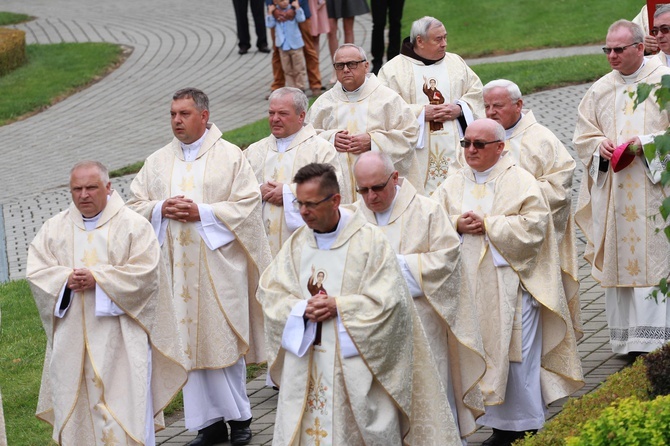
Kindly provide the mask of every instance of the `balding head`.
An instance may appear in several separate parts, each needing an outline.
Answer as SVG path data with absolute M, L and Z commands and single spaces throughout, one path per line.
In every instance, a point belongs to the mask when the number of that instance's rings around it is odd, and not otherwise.
M 464 156 L 467 163 L 473 170 L 480 172 L 486 171 L 495 165 L 499 160 L 505 145 L 505 130 L 499 123 L 491 119 L 486 118 L 476 120 L 467 127 L 463 141 L 469 146 L 463 148 Z M 476 145 L 484 146 L 476 149 Z
M 361 195 L 367 207 L 374 212 L 382 212 L 388 209 L 392 204 L 396 194 L 395 186 L 398 184 L 398 173 L 395 169 L 389 156 L 381 152 L 371 152 L 366 152 L 359 156 L 354 166 L 354 174 L 356 181 L 357 189 Z

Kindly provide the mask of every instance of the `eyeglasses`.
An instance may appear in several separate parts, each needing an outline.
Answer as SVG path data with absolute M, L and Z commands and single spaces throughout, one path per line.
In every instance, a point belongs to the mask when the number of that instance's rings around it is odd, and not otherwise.
M 467 149 L 472 145 L 475 149 L 480 150 L 484 149 L 486 145 L 502 141 L 500 140 L 495 140 L 486 142 L 482 141 L 472 141 L 465 139 L 464 139 L 460 141 L 461 148 L 462 147 Z
M 311 210 L 315 209 L 317 206 L 331 199 L 335 194 L 330 194 L 325 198 L 317 202 L 302 202 L 297 200 L 297 198 L 292 201 L 294 208 L 296 211 L 300 211 L 303 206 L 308 209 Z
M 371 190 L 376 193 L 378 193 L 382 191 L 387 185 L 394 173 L 393 171 L 384 184 L 380 184 L 369 187 L 357 187 L 356 189 L 357 193 L 362 194 L 360 195 L 365 195 Z
M 360 63 L 366 62 L 365 58 L 364 60 L 355 61 L 343 62 L 339 62 L 333 63 L 333 66 L 335 70 L 339 71 L 343 70 L 345 65 L 346 65 L 349 70 L 353 70 L 357 68 Z
M 608 47 L 603 47 L 602 50 L 605 54 L 609 55 L 612 51 L 617 54 L 622 54 L 625 49 L 632 46 L 640 44 L 642 42 L 637 42 L 621 47 L 610 48 Z
M 662 25 L 658 27 L 653 27 L 650 31 L 651 36 L 656 36 L 660 33 L 664 35 L 670 33 L 670 26 L 666 25 Z

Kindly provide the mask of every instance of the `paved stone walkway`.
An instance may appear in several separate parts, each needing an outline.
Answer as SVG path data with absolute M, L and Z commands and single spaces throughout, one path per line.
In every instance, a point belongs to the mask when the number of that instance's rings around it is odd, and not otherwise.
M 35 15 L 37 20 L 16 26 L 27 31 L 28 43 L 45 43 L 103 41 L 123 44 L 132 47 L 132 53 L 122 66 L 100 82 L 31 118 L 0 128 L 0 144 L 4 161 L 0 164 L 0 208 L 0 236 L 4 229 L 10 280 L 24 277 L 27 246 L 45 219 L 68 206 L 70 197 L 65 185 L 69 167 L 82 158 L 100 159 L 113 170 L 142 159 L 171 139 L 168 116 L 170 93 L 184 86 L 197 86 L 210 94 L 212 119 L 225 132 L 266 115 L 267 103 L 264 99 L 271 79 L 269 55 L 253 52 L 244 56 L 237 55 L 234 16 L 230 3 L 208 0 L 188 3 L 174 0 L 154 1 L 120 0 L 93 5 L 83 0 L 4 0 L 1 9 Z M 587 385 L 576 396 L 593 390 L 606 377 L 619 370 L 627 363 L 626 359 L 611 353 L 608 343 L 603 294 L 590 276 L 588 266 L 581 260 L 580 265 L 582 316 L 585 334 L 579 345 Z M 553 130 L 570 149 L 577 105 L 588 86 L 581 85 L 530 95 L 524 99 L 538 120 Z M 271 444 L 277 393 L 263 385 L 266 377 L 262 376 L 247 385 L 254 417 L 252 446 Z M 574 54 L 597 54 L 599 46 L 574 49 L 544 50 L 468 61 L 472 64 L 527 59 L 537 59 Z M 183 445 L 195 436 L 187 432 L 181 419 L 157 435 L 158 444 Z M 370 16 L 357 18 L 355 31 L 357 44 L 369 47 Z M 126 198 L 132 175 L 113 180 L 114 188 Z M 321 57 L 324 82 L 330 75 L 329 55 L 322 37 Z M 469 438 L 469 444 L 478 446 L 491 432 L 481 429 Z M 573 184 L 575 202 L 581 176 L 581 165 Z M 550 406 L 550 415 L 560 412 L 563 400 Z M 208 25 L 198 24 L 202 17 L 211 19 Z M 581 255 L 584 241 L 579 233 Z

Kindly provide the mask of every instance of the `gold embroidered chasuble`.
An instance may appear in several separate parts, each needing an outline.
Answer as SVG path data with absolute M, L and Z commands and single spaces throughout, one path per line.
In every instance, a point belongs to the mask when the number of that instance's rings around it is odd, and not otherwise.
M 652 95 L 634 110 L 633 101 L 627 93 L 635 90 L 639 82 L 652 83 L 660 82 L 663 75 L 670 74 L 670 69 L 661 65 L 657 58 L 650 58 L 641 70 L 634 83 L 626 84 L 618 71 L 613 71 L 596 82 L 587 92 L 578 109 L 578 118 L 574 139 L 575 147 L 581 160 L 586 166 L 574 219 L 587 238 L 585 258 L 592 266 L 592 275 L 604 287 L 649 287 L 657 285 L 660 279 L 670 275 L 670 245 L 662 230 L 665 225 L 661 218 L 657 217 L 659 206 L 670 193 L 670 189 L 652 183 L 646 161 L 638 155 L 629 166 L 616 173 L 610 167 L 607 172 L 599 172 L 592 155 L 599 153 L 599 146 L 604 139 L 609 139 L 617 145 L 637 135 L 662 134 L 670 125 L 666 111 L 661 112 Z
M 156 427 L 164 428 L 162 411 L 186 381 L 172 302 L 167 286 L 167 273 L 160 266 L 160 249 L 151 226 L 147 221 L 125 207 L 119 195 L 113 191 L 94 229 L 87 232 L 81 215 L 74 205 L 47 221 L 29 246 L 27 275 L 47 336 L 47 347 L 37 412 L 37 416 L 53 425 L 53 440 L 67 444 L 113 444 L 113 438 L 135 444 L 144 444 L 149 344 L 151 348 L 151 388 Z M 95 289 L 72 293 L 70 305 L 63 318 L 54 317 L 54 310 L 62 289 L 73 269 L 85 267 L 92 272 L 97 284 L 125 314 L 108 317 L 96 317 Z M 92 381 L 96 396 L 95 408 L 90 407 L 85 389 Z M 97 418 L 91 416 L 93 410 L 106 421 L 100 436 Z
M 436 80 L 436 87 L 444 98 L 444 103 L 452 103 L 458 100 L 467 103 L 476 119 L 485 116 L 482 94 L 482 84 L 478 76 L 471 70 L 460 56 L 447 52 L 442 60 L 432 65 L 426 65 L 422 62 L 404 55 L 398 55 L 385 64 L 379 72 L 379 81 L 398 93 L 409 104 L 418 119 L 426 105 L 432 102 L 423 88 L 424 83 L 432 79 Z M 424 132 L 424 148 L 416 150 L 421 173 L 425 186 L 425 193 L 429 195 L 447 178 L 450 165 L 454 165 L 453 169 L 457 170 L 460 166 L 465 165 L 462 154 L 458 120 L 445 121 L 439 129 L 432 129 L 427 121 Z
M 535 177 L 550 208 L 558 245 L 561 268 L 562 283 L 568 303 L 577 339 L 583 336 L 579 295 L 578 269 L 574 219 L 571 209 L 572 205 L 571 192 L 573 174 L 576 163 L 559 139 L 547 128 L 537 123 L 532 111 L 524 109 L 524 115 L 516 126 L 510 138 L 505 141 L 506 150 L 518 166 L 522 167 Z
M 399 416 L 404 445 L 459 445 L 460 441 L 446 397 L 439 378 L 427 341 L 392 249 L 385 237 L 377 228 L 367 224 L 361 214 L 355 213 L 328 252 L 336 250 L 335 259 L 344 258 L 340 292 L 336 297 L 339 318 L 361 356 L 343 359 L 339 353 L 334 355 L 333 387 L 333 410 L 330 437 L 321 436 L 320 444 L 349 445 L 362 445 L 367 432 L 374 430 L 374 422 L 365 411 L 363 399 L 375 399 L 375 393 L 364 394 L 351 389 L 361 388 L 372 377 L 382 387 L 376 397 L 380 401 L 391 398 Z M 303 279 L 311 273 L 311 262 L 303 262 L 303 257 L 316 258 L 313 254 L 317 247 L 313 231 L 303 226 L 291 236 L 262 276 L 258 296 L 265 314 L 269 372 L 273 382 L 282 384 L 273 439 L 276 444 L 289 445 L 301 444 L 300 439 L 308 431 L 301 430 L 306 412 L 316 405 L 324 394 L 315 392 L 320 375 L 314 373 L 318 346 L 311 346 L 305 356 L 299 358 L 281 347 L 282 334 L 291 309 L 305 298 Z M 329 275 L 335 264 L 322 257 L 316 269 L 323 268 Z M 319 416 L 319 426 L 313 425 L 310 432 L 315 436 L 323 422 Z M 339 352 L 339 340 L 335 336 L 335 352 Z M 329 330 L 328 324 L 324 324 L 323 331 Z M 391 433 L 381 431 L 377 436 Z
M 487 369 L 475 305 L 467 281 L 463 275 L 459 238 L 450 221 L 438 203 L 418 193 L 411 183 L 403 180 L 387 226 L 378 226 L 386 235 L 396 253 L 403 255 L 416 281 L 421 285 L 424 295 L 413 299 L 431 347 L 445 389 L 449 378 L 453 382 L 461 435 L 466 437 L 476 429 L 475 421 L 484 411 L 482 395 L 478 384 Z M 367 208 L 360 199 L 356 204 L 369 223 L 377 225 L 375 213 Z
M 312 124 L 320 136 L 334 144 L 335 133 L 346 129 L 351 135 L 367 133 L 371 136 L 372 150 L 379 150 L 389 155 L 400 174 L 414 184 L 418 190 L 423 191 L 423 179 L 415 153 L 419 126 L 415 117 L 407 105 L 397 93 L 382 85 L 374 74 L 369 74 L 366 82 L 361 88 L 357 102 L 350 101 L 339 82 L 332 88 L 317 99 L 307 113 L 306 121 Z M 350 193 L 351 197 L 356 197 L 353 167 L 358 155 L 348 153 L 338 152 L 344 181 L 344 186 Z
M 493 169 L 484 183 L 477 184 L 470 168 L 463 168 L 446 180 L 433 196 L 446 210 L 453 225 L 464 211 L 473 210 L 484 217 L 486 237 L 463 234 L 462 255 L 466 274 L 474 291 L 478 309 L 482 334 L 488 369 L 480 384 L 487 406 L 504 402 L 509 361 L 521 361 L 521 286 L 541 304 L 542 334 L 541 384 L 543 399 L 546 404 L 571 394 L 584 385 L 582 371 L 569 309 L 560 281 L 560 266 L 549 208 L 535 179 L 525 170 L 515 165 L 510 156 L 503 156 Z M 509 265 L 496 267 L 489 243 L 495 247 Z
M 247 363 L 264 361 L 262 310 L 254 297 L 259 277 L 271 257 L 261 217 L 261 199 L 257 181 L 249 164 L 239 148 L 221 139 L 221 133 L 215 125 L 208 124 L 209 130 L 194 162 L 184 162 L 183 152 L 177 139 L 150 156 L 131 184 L 132 197 L 127 205 L 149 220 L 158 201 L 180 194 L 211 206 L 217 219 L 235 235 L 235 240 L 215 250 L 210 250 L 201 238 L 194 223 L 181 223 L 173 220 L 169 221 L 162 253 L 171 275 L 174 298 L 178 312 L 177 316 L 188 370 L 224 368 L 235 363 L 244 355 Z
M 310 163 L 326 163 L 334 166 L 341 187 L 343 203 L 351 203 L 350 190 L 344 188 L 338 156 L 333 146 L 322 138 L 318 137 L 311 124 L 306 124 L 295 136 L 285 152 L 280 153 L 277 148 L 277 139 L 271 135 L 251 145 L 243 152 L 255 173 L 258 184 L 271 180 L 290 185 L 292 191 L 295 196 L 295 186 L 292 182 L 296 172 L 302 167 Z M 292 233 L 286 224 L 283 206 L 277 206 L 267 202 L 263 202 L 263 220 L 273 257 Z

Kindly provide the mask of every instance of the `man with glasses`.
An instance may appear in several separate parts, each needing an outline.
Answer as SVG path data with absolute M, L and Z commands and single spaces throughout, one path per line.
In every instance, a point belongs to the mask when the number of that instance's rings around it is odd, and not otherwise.
M 435 18 L 427 16 L 417 20 L 412 24 L 410 35 L 403 43 L 400 54 L 385 64 L 379 72 L 379 78 L 382 83 L 397 92 L 410 106 L 421 125 L 419 132 L 421 136 L 416 152 L 426 193 L 430 194 L 446 179 L 450 166 L 455 163 L 461 166 L 459 142 L 467 125 L 475 119 L 484 116 L 481 92 L 482 86 L 480 79 L 457 54 L 446 52 L 447 42 L 447 32 L 443 24 Z
M 658 56 L 662 64 L 666 66 L 670 65 L 670 4 L 664 4 L 659 6 L 654 15 L 654 25 L 650 31 L 651 34 L 656 41 L 659 49 Z
M 318 137 L 312 125 L 303 123 L 309 102 L 304 93 L 297 88 L 283 87 L 271 93 L 269 100 L 269 121 L 271 135 L 249 146 L 244 153 L 252 168 L 259 184 L 263 202 L 263 221 L 273 257 L 277 253 L 287 238 L 291 235 L 293 231 L 304 224 L 298 210 L 294 209 L 295 189 L 292 179 L 299 168 L 313 162 L 333 164 L 341 183 L 341 173 L 338 155 L 332 144 Z M 343 201 L 350 202 L 352 197 L 348 194 Z
M 559 139 L 547 128 L 537 122 L 531 110 L 523 109 L 523 101 L 520 89 L 515 83 L 505 79 L 498 79 L 487 83 L 483 88 L 484 107 L 487 118 L 493 119 L 505 128 L 505 150 L 515 163 L 529 172 L 535 177 L 550 209 L 557 240 L 561 265 L 562 282 L 572 317 L 573 324 L 578 338 L 582 336 L 580 313 L 579 290 L 577 267 L 577 254 L 572 206 L 572 181 L 576 163 Z
M 591 273 L 605 290 L 606 306 L 611 348 L 620 354 L 652 351 L 670 340 L 670 304 L 646 298 L 656 285 L 670 274 L 670 244 L 663 231 L 665 225 L 662 218 L 655 218 L 661 204 L 670 191 L 661 185 L 660 180 L 663 165 L 657 157 L 650 161 L 645 158 L 642 147 L 667 130 L 669 125 L 667 112 L 659 109 L 653 94 L 636 107 L 633 98 L 638 85 L 660 83 L 663 75 L 670 74 L 670 68 L 663 66 L 657 57 L 645 59 L 643 55 L 642 30 L 631 22 L 620 20 L 609 27 L 604 50 L 613 71 L 594 83 L 580 103 L 574 138 L 575 148 L 585 168 L 575 220 L 588 239 L 584 257 L 592 266 Z
M 251 441 L 251 407 L 246 392 L 246 364 L 265 360 L 261 307 L 254 297 L 260 275 L 270 261 L 271 256 L 261 217 L 261 195 L 252 169 L 239 148 L 221 138 L 221 131 L 209 121 L 209 99 L 205 93 L 195 88 L 184 88 L 173 94 L 170 112 L 174 139 L 150 156 L 131 184 L 131 198 L 127 204 L 151 222 L 163 248 L 162 257 L 171 273 L 171 285 L 188 373 L 188 380 L 183 390 L 186 429 L 198 431 L 198 435 L 188 446 L 207 446 L 230 440 L 232 445 L 244 445 Z M 226 422 L 231 427 L 230 438 Z
M 295 173 L 296 203 L 306 224 L 292 235 L 262 276 L 257 296 L 263 307 L 268 345 L 268 369 L 271 379 L 280 389 L 273 438 L 275 444 L 318 444 L 323 440 L 332 445 L 384 444 L 459 445 L 460 441 L 429 347 L 392 249 L 382 232 L 367 223 L 362 215 L 340 207 L 339 187 L 334 168 L 327 164 L 308 164 Z
M 392 159 L 397 170 L 421 192 L 423 191 L 423 177 L 420 173 L 414 148 L 417 142 L 419 125 L 410 108 L 397 93 L 382 85 L 374 74 L 368 73 L 369 64 L 365 52 L 362 48 L 352 44 L 344 44 L 338 48 L 334 56 L 334 67 L 338 80 L 335 86 L 316 100 L 308 112 L 306 120 L 312 124 L 319 135 L 332 143 L 339 154 L 344 178 L 343 190 L 355 197 L 355 185 L 352 168 L 354 162 L 361 153 L 372 150 L 387 153 Z
M 472 328 L 477 326 L 476 310 L 467 282 L 462 274 L 459 237 L 439 204 L 429 198 L 417 193 L 413 185 L 399 176 L 388 155 L 378 152 L 370 152 L 360 155 L 354 167 L 357 189 L 362 198 L 356 204 L 369 223 L 378 226 L 385 234 L 394 250 L 430 344 L 443 385 L 446 390 L 454 418 L 462 436 L 470 435 L 476 428 L 475 419 L 483 414 L 484 406 L 478 383 L 486 368 L 480 331 Z
M 560 266 L 550 209 L 535 178 L 522 168 L 515 165 L 512 156 L 502 154 L 505 147 L 505 129 L 492 119 L 479 119 L 468 126 L 462 144 L 466 166 L 450 176 L 432 195 L 446 210 L 462 241 L 461 249 L 465 275 L 474 294 L 481 331 L 488 368 L 480 384 L 487 412 L 478 419 L 479 423 L 493 428 L 493 434 L 483 445 L 508 445 L 528 432 L 534 432 L 542 427 L 545 419 L 545 405 L 571 394 L 583 386 L 583 376 L 570 314 L 561 283 Z

